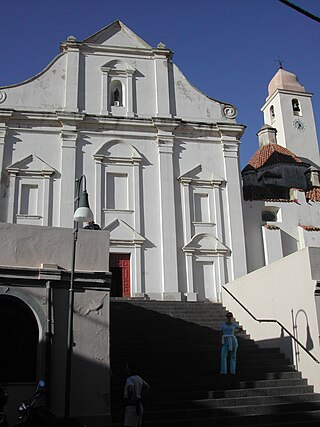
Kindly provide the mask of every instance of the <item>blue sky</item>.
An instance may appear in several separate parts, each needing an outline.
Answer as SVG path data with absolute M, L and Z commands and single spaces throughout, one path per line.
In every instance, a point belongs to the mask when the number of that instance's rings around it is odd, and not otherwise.
M 295 73 L 306 90 L 314 94 L 313 99 L 314 111 L 320 137 L 320 58 L 319 54 L 320 38 L 320 24 L 298 13 L 276 0 L 112 0 L 2 0 L 0 33 L 1 47 L 0 86 L 21 82 L 41 71 L 59 51 L 59 44 L 71 34 L 81 41 L 118 18 L 153 47 L 161 41 L 174 52 L 173 60 L 194 86 L 213 98 L 236 105 L 239 112 L 237 121 L 247 126 L 240 149 L 242 168 L 258 147 L 256 133 L 263 123 L 261 108 L 267 95 L 267 85 L 278 69 L 277 58 L 281 58 L 285 69 Z M 320 17 L 320 0 L 291 0 L 297 4 Z

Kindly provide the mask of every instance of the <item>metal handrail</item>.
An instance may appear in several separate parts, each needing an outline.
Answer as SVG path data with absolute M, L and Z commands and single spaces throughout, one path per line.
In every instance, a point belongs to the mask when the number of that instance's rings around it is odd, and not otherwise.
M 257 319 L 240 301 L 224 286 L 221 287 L 241 306 L 254 320 L 259 322 L 260 323 L 264 322 L 267 323 L 276 323 L 299 345 L 315 362 L 319 364 L 320 363 L 316 357 L 295 337 L 282 323 L 275 319 Z

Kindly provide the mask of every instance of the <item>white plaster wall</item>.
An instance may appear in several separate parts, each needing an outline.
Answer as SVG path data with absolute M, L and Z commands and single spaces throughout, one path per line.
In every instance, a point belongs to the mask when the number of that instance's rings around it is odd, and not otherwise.
M 74 356 L 74 362 L 72 376 L 72 400 L 75 413 L 79 416 L 94 416 L 92 417 L 105 416 L 110 411 L 109 404 L 110 395 L 109 348 L 109 300 L 110 296 L 109 292 L 91 290 L 87 289 L 84 293 L 76 293 L 75 297 L 74 314 L 74 340 L 75 344 L 73 352 Z M 88 421 L 88 425 L 97 425 L 97 422 Z M 86 389 L 86 394 L 81 391 Z M 85 371 L 86 375 L 81 375 Z M 88 381 L 88 376 L 92 379 Z M 101 421 L 99 425 L 104 425 Z
M 243 204 L 243 210 L 244 224 L 245 236 L 247 259 L 247 264 L 248 272 L 255 270 L 264 266 L 265 262 L 262 231 L 261 224 L 261 213 L 263 206 L 263 202 L 255 201 L 244 201 Z
M 0 265 L 7 266 L 15 266 L 40 268 L 42 263 L 55 264 L 64 269 L 71 270 L 73 239 L 73 234 L 71 229 L 10 224 L 4 223 L 0 223 L 1 242 L 0 261 Z M 93 271 L 109 271 L 109 266 L 108 250 L 109 248 L 109 232 L 103 231 L 98 233 L 91 230 L 80 230 L 79 233 L 77 247 L 76 270 Z
M 61 141 L 59 133 L 60 129 L 39 126 L 35 125 L 30 129 L 20 129 L 18 123 L 16 127 L 13 125 L 9 132 L 6 143 L 7 146 L 5 150 L 4 165 L 5 168 L 14 163 L 22 160 L 31 154 L 35 154 L 52 168 L 58 171 L 60 170 L 61 156 L 60 151 Z
M 262 223 L 261 212 L 266 208 L 272 207 L 279 209 L 279 221 L 275 222 L 270 222 L 269 224 L 279 227 L 281 231 L 282 249 L 283 257 L 297 250 L 307 246 L 320 246 L 320 237 L 318 237 L 319 232 L 306 232 L 302 233 L 300 225 L 318 227 L 320 223 L 320 203 L 312 202 L 307 203 L 303 192 L 298 191 L 297 194 L 298 199 L 297 203 L 271 202 L 248 201 L 244 203 L 244 211 L 245 231 L 246 247 L 248 258 L 248 272 L 253 271 L 265 265 L 265 255 L 263 247 L 263 240 L 261 230 Z M 281 249 L 277 250 L 279 256 Z
M 319 152 L 317 136 L 311 98 L 310 94 L 292 92 L 278 91 L 268 100 L 261 110 L 264 112 L 264 123 L 271 125 L 277 129 L 277 142 L 281 145 L 287 148 L 299 157 L 307 159 L 319 165 Z M 299 100 L 301 109 L 301 116 L 294 115 L 292 109 L 292 101 L 295 97 Z M 297 119 L 303 120 L 306 129 L 302 132 L 296 130 L 293 126 L 293 121 Z M 271 122 L 270 113 L 270 106 L 273 105 L 275 110 L 275 120 Z
M 298 338 L 320 362 L 319 333 L 314 293 L 316 285 L 316 281 L 320 279 L 319 261 L 320 257 L 320 248 L 306 248 L 227 284 L 226 288 L 258 319 L 275 319 L 282 323 L 290 332 L 294 333 L 293 319 L 296 319 Z M 254 340 L 263 347 L 274 346 L 280 346 L 289 358 L 294 354 L 294 347 L 288 349 L 282 337 L 281 329 L 278 325 L 271 323 L 260 323 L 252 319 L 249 315 L 224 289 L 222 292 L 223 304 L 229 310 L 233 312 L 235 316 Z M 310 356 L 300 349 L 298 359 L 294 357 L 293 361 L 304 376 L 308 378 L 309 382 L 315 386 L 315 391 L 320 392 L 320 365 L 313 361 Z
M 228 121 L 222 114 L 221 103 L 210 98 L 191 85 L 179 69 L 175 64 L 173 68 L 174 72 L 175 95 L 176 101 L 176 116 L 189 120 L 199 120 L 205 122 L 211 122 Z
M 63 107 L 63 100 L 65 83 L 66 63 L 65 65 L 66 55 L 62 55 L 60 54 L 42 71 L 35 76 L 23 82 L 8 86 L 1 86 L 0 90 L 5 92 L 7 96 L 5 101 L 1 104 L 1 108 L 27 109 L 46 110 L 58 109 Z

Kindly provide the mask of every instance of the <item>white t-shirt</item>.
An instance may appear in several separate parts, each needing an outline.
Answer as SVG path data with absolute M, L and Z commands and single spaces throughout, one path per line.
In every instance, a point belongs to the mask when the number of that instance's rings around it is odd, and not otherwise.
M 133 375 L 129 377 L 128 376 L 124 390 L 124 397 L 125 399 L 129 399 L 129 405 L 130 403 L 134 403 L 138 400 L 141 399 L 141 395 L 142 391 L 148 392 L 149 386 L 139 375 Z

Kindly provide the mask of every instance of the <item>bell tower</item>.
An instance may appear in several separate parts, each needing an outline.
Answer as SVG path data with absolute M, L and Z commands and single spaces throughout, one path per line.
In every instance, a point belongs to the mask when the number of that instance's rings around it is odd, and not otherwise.
M 288 72 L 281 66 L 268 85 L 268 96 L 265 103 L 261 109 L 264 115 L 264 123 L 277 129 L 277 143 L 288 149 L 301 158 L 308 160 L 319 166 L 320 164 L 319 150 L 311 98 L 312 94 L 306 92 L 305 88 L 300 84 L 295 74 Z

